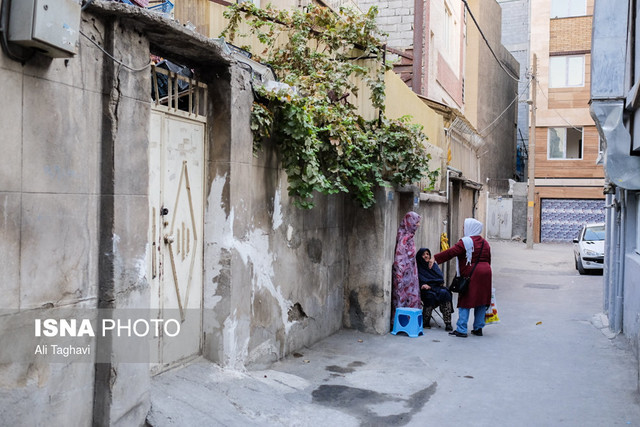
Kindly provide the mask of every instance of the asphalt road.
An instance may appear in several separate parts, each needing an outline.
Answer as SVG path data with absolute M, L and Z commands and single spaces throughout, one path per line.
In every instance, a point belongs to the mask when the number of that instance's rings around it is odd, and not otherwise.
M 600 328 L 602 305 L 602 275 L 580 276 L 574 268 L 571 244 L 537 244 L 529 251 L 523 243 L 492 241 L 493 272 L 500 323 L 485 328 L 483 337 L 460 338 L 449 336 L 442 327 L 434 327 L 418 338 L 388 334 L 381 336 L 344 330 L 263 370 L 242 372 L 224 370 L 214 364 L 201 362 L 157 376 L 153 379 L 152 408 L 148 420 L 151 425 L 230 426 L 468 426 L 640 426 L 637 362 L 622 336 L 612 337 Z

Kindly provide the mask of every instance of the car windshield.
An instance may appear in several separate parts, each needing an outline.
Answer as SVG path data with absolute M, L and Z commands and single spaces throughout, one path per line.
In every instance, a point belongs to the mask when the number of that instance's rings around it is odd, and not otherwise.
M 594 226 L 592 227 L 587 227 L 584 235 L 583 240 L 588 241 L 601 241 L 605 240 L 605 226 Z

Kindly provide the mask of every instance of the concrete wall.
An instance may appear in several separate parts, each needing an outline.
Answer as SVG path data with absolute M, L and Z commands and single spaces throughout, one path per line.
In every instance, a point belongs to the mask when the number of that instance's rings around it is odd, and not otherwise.
M 623 208 L 625 222 L 620 224 L 620 232 L 625 234 L 626 248 L 625 248 L 622 279 L 624 292 L 622 307 L 622 329 L 625 336 L 630 343 L 638 362 L 638 390 L 640 390 L 640 287 L 637 279 L 640 274 L 640 248 L 638 244 L 640 232 L 640 191 L 630 191 L 625 195 L 627 204 Z M 615 268 L 615 263 L 608 263 L 605 268 Z M 610 282 L 605 284 L 605 288 L 614 285 Z
M 515 178 L 517 103 L 512 103 L 518 94 L 518 80 L 508 76 L 519 77 L 519 64 L 501 43 L 501 26 L 502 10 L 496 1 L 474 1 L 469 4 L 472 11 L 494 51 L 508 72 L 505 71 L 495 59 L 474 24 L 470 20 L 467 33 L 468 43 L 467 79 L 468 83 L 465 88 L 471 94 L 466 98 L 467 105 L 466 116 L 477 129 L 484 141 L 484 145 L 478 151 L 481 168 L 481 183 L 486 184 L 488 180 L 501 182 L 504 189 L 508 189 L 507 179 Z M 488 185 L 490 190 L 497 185 Z M 478 86 L 474 92 L 474 84 Z
M 527 214 L 528 192 L 528 185 L 525 183 L 518 183 L 513 183 L 513 193 L 512 195 L 513 199 L 512 230 L 512 237 L 525 239 L 527 230 Z
M 133 75 L 116 66 L 85 39 L 81 37 L 79 54 L 71 60 L 53 59 L 37 55 L 23 66 L 0 54 L 0 86 L 5 102 L 4 113 L 0 119 L 3 132 L 0 142 L 4 153 L 0 184 L 4 218 L 0 231 L 3 250 L 2 272 L 9 291 L 1 293 L 0 308 L 21 311 L 45 307 L 90 308 L 113 306 L 137 307 L 148 302 L 144 268 L 147 220 L 147 165 L 148 73 Z M 97 424 L 130 425 L 130 421 L 143 419 L 148 409 L 148 368 L 136 366 L 122 367 L 116 363 L 97 368 L 91 363 L 31 365 L 17 363 L 3 366 L 0 372 L 0 417 L 3 425 L 90 425 L 94 420 Z M 148 41 L 136 32 L 123 28 L 117 23 L 107 24 L 87 16 L 81 27 L 84 33 L 118 52 L 120 58 L 127 63 L 144 63 L 148 57 Z M 99 397 L 94 409 L 94 394 Z
M 510 239 L 512 231 L 512 220 L 513 200 L 510 198 L 497 197 L 489 199 L 488 208 L 490 214 L 487 219 L 486 226 L 487 236 L 491 238 L 506 239 Z

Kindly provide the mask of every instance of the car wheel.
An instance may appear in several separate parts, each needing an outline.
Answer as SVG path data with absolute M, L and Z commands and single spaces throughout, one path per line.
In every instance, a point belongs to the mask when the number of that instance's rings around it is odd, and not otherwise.
M 582 261 L 579 257 L 576 262 L 576 267 L 579 273 L 579 274 L 583 275 L 587 273 L 583 267 Z

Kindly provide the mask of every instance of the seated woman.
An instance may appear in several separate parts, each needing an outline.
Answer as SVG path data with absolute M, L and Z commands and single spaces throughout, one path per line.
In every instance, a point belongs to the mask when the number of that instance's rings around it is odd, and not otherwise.
M 430 327 L 430 322 L 432 311 L 436 306 L 440 306 L 441 311 L 445 325 L 445 331 L 452 331 L 451 319 L 451 315 L 453 311 L 452 300 L 452 296 L 450 292 L 444 285 L 444 276 L 438 265 L 432 262 L 430 249 L 426 248 L 422 248 L 417 252 L 416 259 L 417 263 L 421 297 L 423 304 L 423 321 L 424 327 Z

